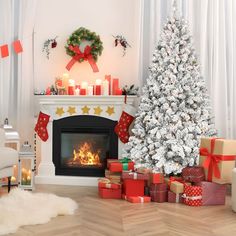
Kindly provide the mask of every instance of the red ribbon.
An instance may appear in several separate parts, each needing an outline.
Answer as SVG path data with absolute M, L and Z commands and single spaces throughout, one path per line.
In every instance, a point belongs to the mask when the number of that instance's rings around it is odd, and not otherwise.
M 99 72 L 99 70 L 93 57 L 91 53 L 91 47 L 87 45 L 85 48 L 83 54 L 80 50 L 78 46 L 74 46 L 70 45 L 69 48 L 69 49 L 75 53 L 75 57 L 74 55 L 68 64 L 67 63 L 66 69 L 69 71 L 75 63 L 77 61 L 81 59 L 87 60 L 92 68 L 93 70 L 93 72 Z
M 207 169 L 208 169 L 208 173 L 207 180 L 211 182 L 213 174 L 214 174 L 214 177 L 218 178 L 222 177 L 221 176 L 218 164 L 221 161 L 230 161 L 235 160 L 236 156 L 234 155 L 219 155 L 213 154 L 215 145 L 215 142 L 217 138 L 212 138 L 211 140 L 210 151 L 206 148 L 200 148 L 200 155 L 202 156 L 206 156 L 206 158 L 203 164 L 203 167 Z

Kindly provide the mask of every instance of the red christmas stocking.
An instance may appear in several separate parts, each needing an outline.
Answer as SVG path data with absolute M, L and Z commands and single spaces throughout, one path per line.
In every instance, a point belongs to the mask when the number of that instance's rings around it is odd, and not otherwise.
M 49 121 L 50 117 L 50 116 L 40 111 L 38 118 L 38 120 L 34 130 L 35 130 L 35 131 L 41 139 L 42 141 L 46 142 L 48 138 L 47 125 Z
M 132 122 L 134 119 L 136 109 L 130 105 L 125 105 L 125 106 L 124 110 L 123 110 L 120 118 L 118 123 L 115 127 L 115 132 L 118 136 L 120 140 L 124 143 L 127 143 L 130 136 L 129 133 L 129 127 Z

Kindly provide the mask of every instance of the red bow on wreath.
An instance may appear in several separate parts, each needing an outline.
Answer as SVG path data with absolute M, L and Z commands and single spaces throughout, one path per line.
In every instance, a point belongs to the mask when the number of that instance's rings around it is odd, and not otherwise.
M 81 59 L 87 60 L 92 68 L 93 70 L 93 72 L 99 72 L 99 70 L 93 57 L 91 53 L 91 47 L 87 45 L 85 48 L 83 54 L 80 50 L 78 46 L 74 46 L 70 45 L 69 48 L 69 49 L 75 53 L 75 54 L 68 64 L 67 63 L 66 69 L 69 71 L 75 63 L 77 61 Z

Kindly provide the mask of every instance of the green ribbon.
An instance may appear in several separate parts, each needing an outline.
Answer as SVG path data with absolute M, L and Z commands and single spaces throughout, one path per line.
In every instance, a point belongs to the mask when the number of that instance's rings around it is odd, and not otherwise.
M 123 166 L 123 170 L 128 170 L 128 163 L 131 162 L 131 159 L 127 158 L 124 158 L 119 161 L 121 162 Z

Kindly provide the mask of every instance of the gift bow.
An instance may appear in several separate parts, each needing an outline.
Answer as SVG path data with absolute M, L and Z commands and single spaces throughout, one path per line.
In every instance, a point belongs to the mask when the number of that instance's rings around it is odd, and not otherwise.
M 207 169 L 208 169 L 208 175 L 207 179 L 208 181 L 212 181 L 212 175 L 214 174 L 215 177 L 219 179 L 221 176 L 218 164 L 221 161 L 227 161 L 234 160 L 236 157 L 235 155 L 219 155 L 213 154 L 215 145 L 215 142 L 217 138 L 212 138 L 211 140 L 210 151 L 206 148 L 200 148 L 200 155 L 205 156 L 207 157 L 203 163 L 203 167 Z
M 77 61 L 81 59 L 87 60 L 92 68 L 93 70 L 93 72 L 99 72 L 98 68 L 93 57 L 91 53 L 92 48 L 91 47 L 87 45 L 85 48 L 83 54 L 80 50 L 78 46 L 75 46 L 69 45 L 69 49 L 75 53 L 75 57 L 74 55 L 68 64 L 67 63 L 66 69 L 69 71 L 75 63 Z

